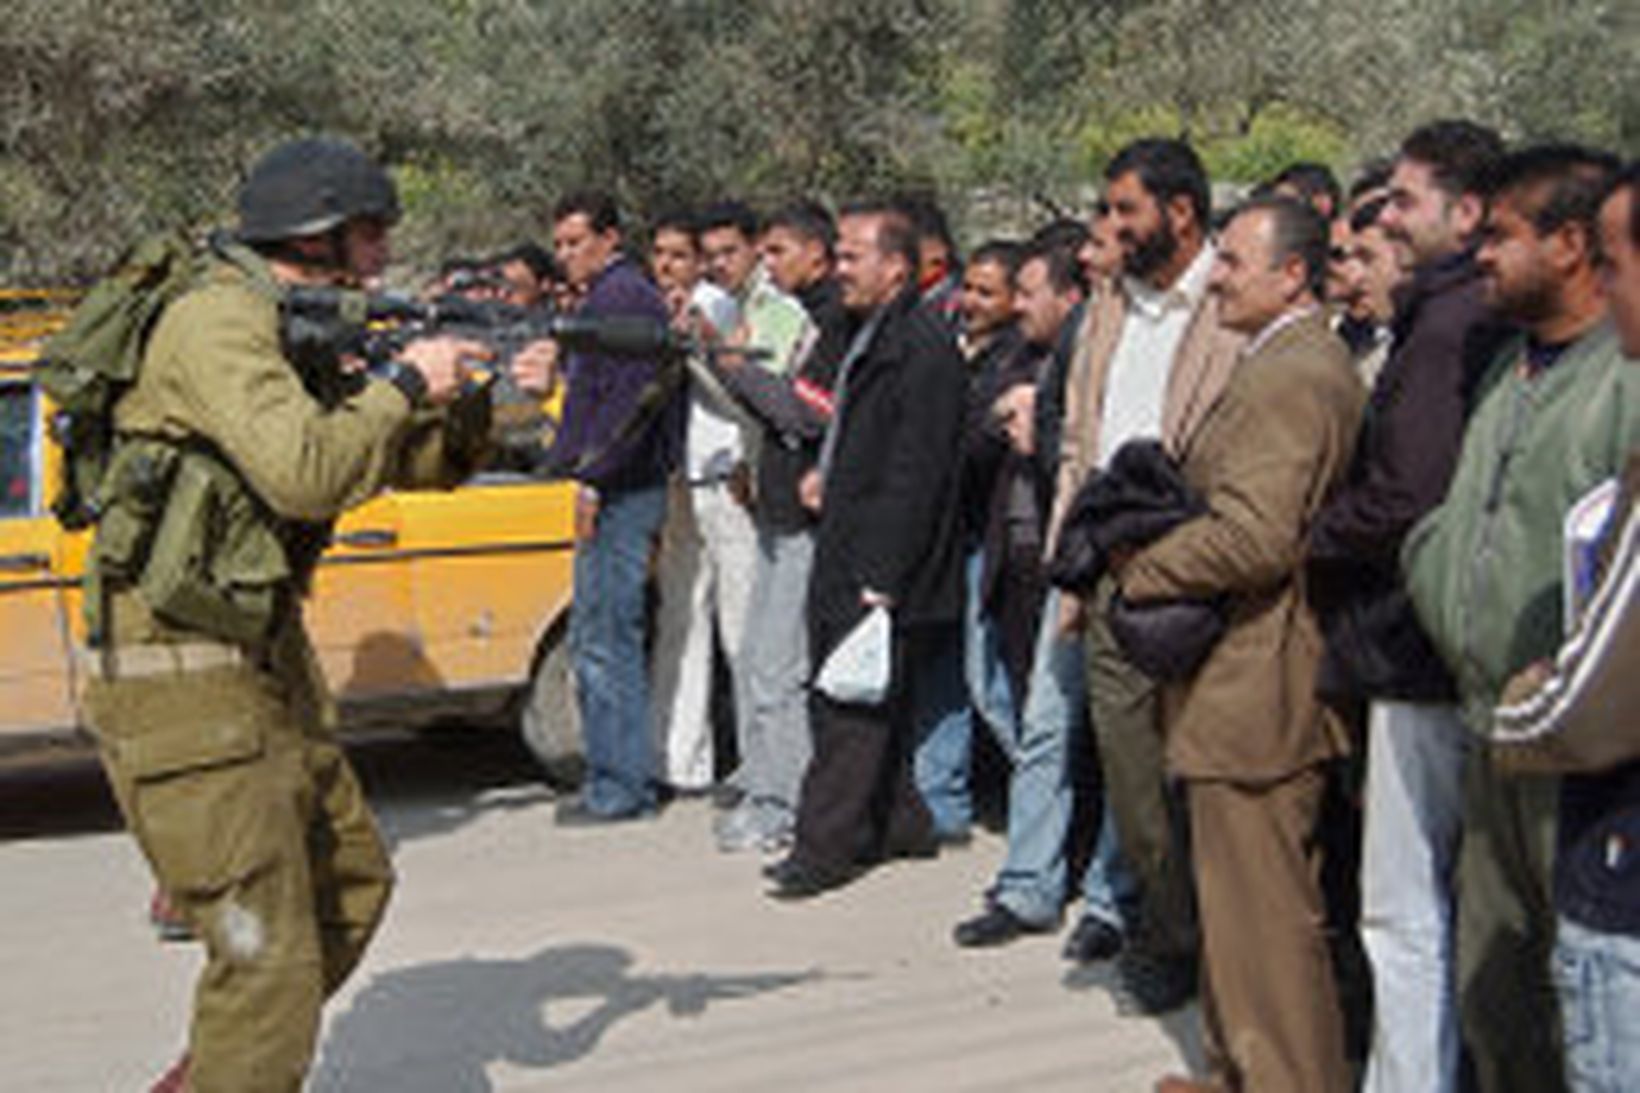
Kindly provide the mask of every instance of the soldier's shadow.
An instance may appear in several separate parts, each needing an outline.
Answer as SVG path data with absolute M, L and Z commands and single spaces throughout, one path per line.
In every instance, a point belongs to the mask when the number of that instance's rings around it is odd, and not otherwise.
M 377 976 L 331 1024 L 310 1087 L 310 1093 L 359 1093 L 389 1089 L 399 1093 L 490 1093 L 487 1066 L 502 1061 L 526 1068 L 547 1069 L 581 1059 L 595 1051 L 606 1032 L 619 1021 L 662 1003 L 675 1018 L 702 1015 L 710 1004 L 781 990 L 819 977 L 817 972 L 738 975 L 634 975 L 630 953 L 606 944 L 581 944 L 550 948 L 517 960 L 466 958 L 420 965 Z

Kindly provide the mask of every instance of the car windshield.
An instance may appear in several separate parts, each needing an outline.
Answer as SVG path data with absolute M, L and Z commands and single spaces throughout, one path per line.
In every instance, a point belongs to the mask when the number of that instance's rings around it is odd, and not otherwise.
M 35 455 L 31 390 L 23 384 L 7 384 L 0 387 L 0 517 L 28 516 L 32 510 L 33 462 Z

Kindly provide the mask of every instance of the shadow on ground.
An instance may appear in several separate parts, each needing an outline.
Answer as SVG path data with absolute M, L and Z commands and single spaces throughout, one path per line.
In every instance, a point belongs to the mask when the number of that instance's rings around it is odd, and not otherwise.
M 553 798 L 540 767 L 516 733 L 475 726 L 453 726 L 416 732 L 384 731 L 345 737 L 349 753 L 389 841 L 395 843 L 450 832 L 488 812 L 523 807 Z M 0 763 L 0 841 L 119 831 L 123 824 L 92 746 L 86 745 Z
M 1123 1019 L 1154 1021 L 1174 1044 L 1188 1069 L 1197 1075 L 1205 1072 L 1206 1063 L 1201 1034 L 1201 1025 L 1198 1004 L 1193 1003 L 1159 1017 L 1128 1015 Z M 1063 975 L 1062 984 L 1071 991 L 1080 992 L 1101 989 L 1111 995 L 1120 1012 L 1124 1004 L 1115 962 L 1108 961 L 1075 967 Z
M 378 975 L 332 1023 L 310 1086 L 311 1093 L 357 1093 L 390 1089 L 398 1093 L 489 1093 L 493 1088 L 485 1070 L 498 1061 L 529 1069 L 551 1069 L 591 1055 L 614 1024 L 656 1005 L 665 1005 L 673 1017 L 698 1017 L 712 1004 L 777 991 L 820 978 L 818 971 L 745 975 L 634 975 L 630 953 L 610 945 L 583 944 L 550 948 L 515 960 L 467 958 L 420 965 Z

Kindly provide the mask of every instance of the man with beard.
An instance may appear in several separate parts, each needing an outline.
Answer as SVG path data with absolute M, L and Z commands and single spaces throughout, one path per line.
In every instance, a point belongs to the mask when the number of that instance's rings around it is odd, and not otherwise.
M 818 465 L 803 482 L 800 496 L 819 517 L 808 607 L 811 648 L 821 664 L 874 607 L 886 608 L 893 618 L 892 684 L 881 702 L 845 702 L 816 691 L 812 702 L 815 754 L 804 779 L 792 853 L 768 871 L 778 898 L 807 898 L 849 882 L 863 863 L 895 855 L 928 856 L 936 851 L 932 821 L 911 780 L 910 758 L 915 679 L 961 615 L 961 558 L 954 523 L 964 392 L 963 365 L 953 339 L 939 318 L 918 305 L 916 235 L 905 216 L 890 206 L 862 205 L 844 212 L 839 225 L 838 268 L 844 304 L 862 323 L 839 367 L 837 406 L 822 444 Z
M 1398 249 L 1411 280 L 1397 293 L 1390 355 L 1372 396 L 1349 476 L 1316 519 L 1310 535 L 1310 579 L 1328 641 L 1323 687 L 1332 701 L 1366 710 L 1367 764 L 1362 852 L 1360 936 L 1372 968 L 1376 1001 L 1366 1088 L 1377 1093 L 1414 1089 L 1454 1090 L 1458 1077 L 1458 1039 L 1452 989 L 1452 874 L 1461 833 L 1460 784 L 1468 743 L 1450 678 L 1417 623 L 1397 569 L 1398 551 L 1410 529 L 1444 497 L 1463 436 L 1467 394 L 1499 345 L 1502 330 L 1485 302 L 1473 252 L 1485 212 L 1484 181 L 1504 150 L 1496 133 L 1467 121 L 1440 121 L 1408 136 L 1394 164 L 1377 226 L 1362 225 L 1355 246 L 1376 245 L 1376 234 Z
M 1454 674 L 1466 728 L 1485 738 L 1506 680 L 1538 661 L 1554 655 L 1563 633 L 1563 520 L 1570 505 L 1602 480 L 1617 475 L 1640 433 L 1640 374 L 1624 364 L 1601 284 L 1597 215 L 1617 163 L 1606 155 L 1570 146 L 1541 146 L 1513 153 L 1497 169 L 1477 260 L 1490 304 L 1523 329 L 1496 356 L 1485 377 L 1445 502 L 1413 530 L 1402 553 L 1409 593 L 1430 636 Z M 1567 1088 L 1549 960 L 1555 925 L 1550 883 L 1560 783 L 1554 776 L 1504 774 L 1485 746 L 1473 749 L 1464 773 L 1463 836 L 1458 865 L 1458 986 L 1461 1017 L 1482 1089 L 1546 1092 Z
M 1143 139 L 1123 149 L 1107 167 L 1105 198 L 1123 258 L 1123 276 L 1094 305 L 1067 384 L 1061 458 L 1047 543 L 1050 557 L 1065 513 L 1088 475 L 1107 466 L 1117 449 L 1131 439 L 1159 438 L 1176 454 L 1218 396 L 1232 370 L 1245 337 L 1220 326 L 1215 301 L 1205 291 L 1214 251 L 1207 239 L 1209 184 L 1200 160 L 1188 144 L 1172 139 Z M 1140 918 L 1119 965 L 1127 1003 L 1141 1012 L 1160 1013 L 1184 1004 L 1194 990 L 1197 935 L 1180 808 L 1164 777 L 1155 683 L 1126 660 L 1105 621 L 1114 584 L 1108 577 L 1093 588 L 1061 596 L 1061 627 L 1080 627 L 1086 599 L 1086 646 L 1090 709 L 1117 839 L 1140 887 Z
M 1640 1087 L 1640 1046 L 1634 1016 L 1640 1003 L 1640 812 L 1640 724 L 1632 714 L 1640 705 L 1640 532 L 1640 447 L 1633 447 L 1619 482 L 1602 484 L 1601 491 L 1617 489 L 1594 551 L 1594 561 L 1572 631 L 1553 662 L 1540 662 L 1511 681 L 1497 715 L 1500 746 L 1512 740 L 1523 747 L 1502 752 L 1509 762 L 1564 773 L 1554 878 L 1557 924 L 1553 964 L 1567 1040 L 1566 1077 L 1574 1093 L 1620 1093 Z M 1630 162 L 1603 203 L 1600 216 L 1602 261 L 1612 318 L 1630 370 L 1640 365 L 1640 162 Z

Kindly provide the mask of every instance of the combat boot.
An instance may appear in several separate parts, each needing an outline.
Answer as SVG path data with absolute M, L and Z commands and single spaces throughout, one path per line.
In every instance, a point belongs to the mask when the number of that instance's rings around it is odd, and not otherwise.
M 148 1093 L 188 1093 L 189 1088 L 188 1077 L 191 1056 L 185 1052 L 158 1080 L 150 1089 Z

